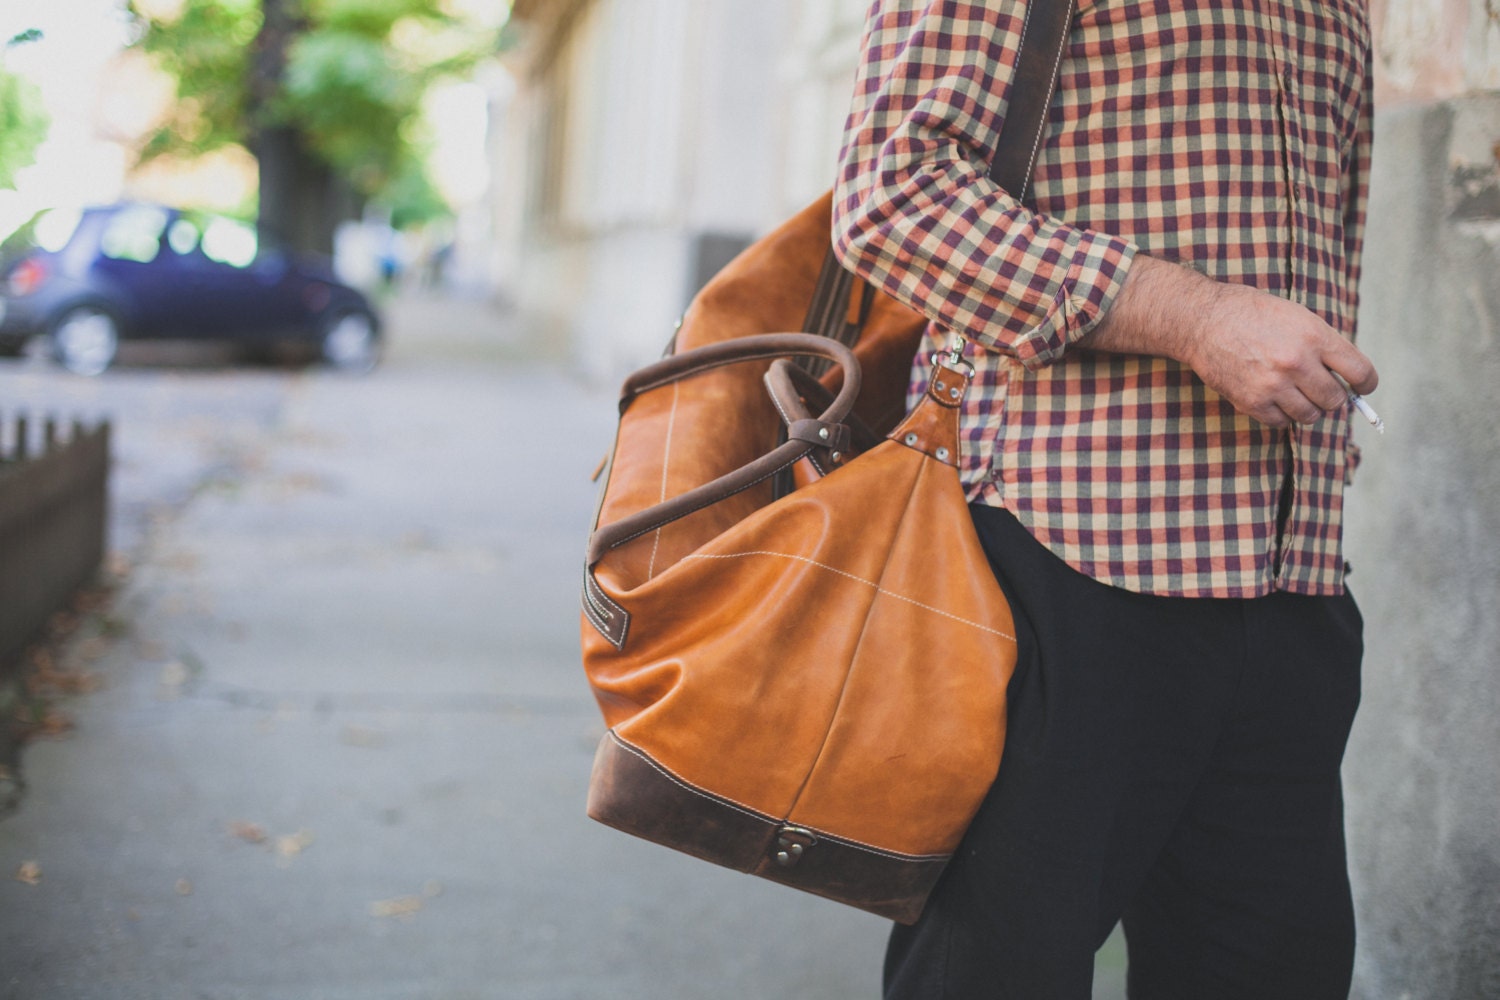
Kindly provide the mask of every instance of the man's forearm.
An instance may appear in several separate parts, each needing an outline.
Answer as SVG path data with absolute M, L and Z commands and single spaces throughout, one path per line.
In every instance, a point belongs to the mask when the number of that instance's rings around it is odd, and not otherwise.
M 1097 326 L 1080 340 L 1077 346 L 1114 353 L 1134 353 L 1154 355 L 1189 363 L 1188 347 L 1193 335 L 1186 325 L 1187 316 L 1207 314 L 1217 292 L 1217 282 L 1183 266 L 1137 252 L 1126 281 L 1110 309 Z
M 1367 357 L 1312 312 L 1291 301 L 1245 286 L 1216 281 L 1183 266 L 1137 253 L 1121 291 L 1105 318 L 1075 346 L 1105 352 L 1147 354 L 1174 359 L 1191 367 L 1210 386 L 1243 412 L 1273 427 L 1312 420 L 1346 403 L 1344 388 L 1329 373 L 1336 372 L 1360 393 L 1372 392 L 1379 378 Z

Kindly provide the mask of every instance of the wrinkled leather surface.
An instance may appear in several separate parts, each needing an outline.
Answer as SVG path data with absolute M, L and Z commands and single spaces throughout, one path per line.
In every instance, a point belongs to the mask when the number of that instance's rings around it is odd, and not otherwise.
M 730 366 L 640 394 L 628 403 L 628 419 L 621 422 L 598 521 L 608 524 L 734 470 L 771 450 L 780 439 L 782 422 L 761 383 L 770 361 Z M 800 330 L 830 241 L 831 191 L 738 256 L 700 292 L 687 311 L 674 341 L 676 352 L 753 334 Z M 855 413 L 882 434 L 904 414 L 910 363 L 926 325 L 922 315 L 885 295 L 876 295 L 855 351 L 866 379 Z M 618 548 L 611 561 L 621 580 L 644 581 L 773 499 L 773 485 L 769 482 Z M 826 379 L 836 387 L 840 377 L 837 368 Z
M 777 864 L 779 820 L 754 813 L 705 791 L 689 786 L 612 732 L 605 735 L 598 747 L 589 794 L 588 813 L 592 818 L 623 831 L 718 864 L 853 905 L 900 922 L 914 923 L 949 856 L 910 857 L 875 851 L 825 835 L 808 845 L 795 866 Z
M 661 843 L 903 920 L 915 919 L 945 856 L 954 849 L 997 770 L 1004 733 L 1004 693 L 1016 660 L 1011 617 L 972 528 L 957 476 L 953 380 L 963 376 L 940 368 L 917 410 L 902 421 L 910 364 L 927 321 L 884 294 L 874 294 L 855 349 L 865 380 L 855 413 L 879 434 L 897 426 L 889 439 L 821 478 L 801 462 L 794 492 L 776 501 L 769 481 L 619 546 L 602 545 L 586 584 L 586 599 L 604 625 L 596 629 L 585 612 L 582 629 L 585 670 L 612 731 L 601 745 L 591 789 L 590 815 Z M 606 526 L 744 466 L 772 449 L 780 435 L 779 415 L 760 386 L 768 361 L 730 367 L 642 393 L 625 406 L 597 523 Z M 698 295 L 674 343 L 678 351 L 752 334 L 797 331 L 816 312 L 820 331 L 839 300 L 815 295 L 829 250 L 831 192 L 740 256 Z M 1024 193 L 1074 5 L 1070 0 L 1028 22 L 1009 119 L 991 172 L 1006 189 Z M 774 853 L 786 823 L 812 839 L 796 867 L 778 867 Z M 856 280 L 843 322 L 858 317 L 868 291 Z
M 1011 615 L 973 530 L 956 470 L 958 396 L 967 383 L 961 373 L 939 368 L 941 382 L 887 439 L 823 477 L 800 476 L 796 491 L 775 501 L 768 481 L 616 547 L 600 547 L 588 586 L 596 604 L 613 604 L 630 627 L 610 637 L 583 618 L 584 668 L 611 731 L 601 751 L 591 790 L 591 813 L 605 822 L 697 855 L 902 919 L 914 919 L 946 855 L 951 855 L 997 771 L 1004 736 L 1004 694 L 1016 658 Z M 719 368 L 633 394 L 625 403 L 597 524 L 609 525 L 747 464 L 774 448 L 784 424 L 762 382 L 770 361 Z M 751 334 L 795 329 L 802 323 L 828 245 L 827 196 L 737 259 L 695 299 L 676 340 L 677 352 Z M 865 380 L 857 411 L 877 430 L 888 430 L 902 414 L 910 361 L 925 321 L 904 306 L 877 294 L 857 349 Z M 797 871 L 777 868 L 765 846 L 773 821 L 811 830 L 820 838 Z
M 620 650 L 588 625 L 583 628 L 584 664 L 607 722 L 622 737 L 682 779 L 765 815 L 907 855 L 950 853 L 998 768 L 1004 728 L 1004 692 L 1015 657 L 1010 613 L 972 530 L 955 469 L 923 452 L 956 448 L 954 410 L 930 394 L 895 435 L 918 434 L 916 447 L 888 440 L 844 467 L 745 517 L 645 581 L 607 554 L 594 568 L 600 587 L 632 616 L 631 635 Z M 961 375 L 943 370 L 941 378 L 962 382 Z

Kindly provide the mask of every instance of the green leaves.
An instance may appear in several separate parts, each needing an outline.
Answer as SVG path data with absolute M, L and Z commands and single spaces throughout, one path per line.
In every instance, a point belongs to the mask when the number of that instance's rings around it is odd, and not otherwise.
M 163 123 L 149 136 L 140 154 L 143 162 L 165 155 L 191 158 L 245 140 L 252 47 L 262 22 L 258 0 L 187 0 L 175 21 L 159 21 L 140 13 L 133 0 L 128 9 L 144 30 L 138 43 L 177 84 L 177 99 Z
M 45 109 L 40 89 L 30 81 L 8 72 L 0 62 L 0 189 L 14 188 L 15 173 L 34 163 L 36 150 L 45 139 L 51 124 L 50 116 Z M 5 48 L 39 39 L 42 35 L 35 28 L 14 36 Z
M 312 148 L 350 180 L 355 189 L 366 195 L 377 194 L 415 152 L 402 134 L 406 123 L 416 117 L 424 84 L 420 74 L 402 66 L 393 51 L 379 40 L 340 30 L 325 29 L 304 35 L 291 46 L 280 98 L 276 105 L 278 119 L 295 125 L 306 135 Z
M 194 156 L 233 142 L 251 147 L 258 128 L 288 125 L 299 134 L 310 151 L 339 174 L 363 197 L 383 198 L 411 188 L 422 169 L 424 151 L 419 123 L 422 97 L 435 80 L 465 73 L 497 49 L 496 31 L 470 25 L 448 12 L 444 0 L 182 0 L 180 12 L 170 20 L 149 16 L 132 0 L 131 12 L 142 29 L 140 44 L 177 82 L 177 102 L 169 117 L 143 147 L 143 160 L 162 155 Z

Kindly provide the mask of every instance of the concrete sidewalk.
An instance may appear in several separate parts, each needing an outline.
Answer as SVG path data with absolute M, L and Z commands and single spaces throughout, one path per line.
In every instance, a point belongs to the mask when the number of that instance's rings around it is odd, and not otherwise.
M 577 664 L 577 597 L 582 546 L 595 495 L 588 478 L 614 431 L 612 393 L 579 385 L 559 364 L 531 360 L 482 307 L 413 302 L 393 310 L 393 358 L 368 379 L 319 372 L 120 370 L 90 388 L 116 415 L 126 462 L 169 465 L 176 499 L 158 508 L 147 503 L 154 479 L 133 464 L 128 507 L 145 525 L 121 530 L 137 562 L 114 612 L 130 629 L 92 664 L 106 686 L 67 705 L 77 724 L 69 739 L 32 745 L 24 760 L 30 791 L 18 815 L 0 823 L 0 998 L 427 1000 L 648 1000 L 788 996 L 837 1000 L 876 997 L 886 924 L 876 918 L 694 861 L 592 824 L 582 814 L 589 767 L 602 726 Z M 189 445 L 155 419 L 177 420 L 178 404 L 143 405 L 160 394 L 187 393 L 209 433 Z M 76 392 L 80 383 L 33 373 L 42 395 Z M 31 861 L 35 884 L 10 877 Z
M 492 345 L 454 331 L 450 320 L 442 330 L 397 329 L 392 362 L 366 380 L 321 373 L 119 371 L 106 379 L 210 381 L 232 398 L 247 379 L 264 419 L 239 426 L 230 456 L 156 524 L 116 608 L 131 630 L 94 665 L 106 687 L 67 705 L 78 726 L 69 739 L 32 745 L 24 760 L 30 791 L 20 813 L 0 826 L 0 996 L 19 998 L 669 998 L 789 995 L 838 998 L 874 996 L 884 927 L 880 921 L 689 860 L 590 823 L 581 813 L 599 719 L 576 662 L 576 604 L 582 543 L 594 496 L 588 477 L 613 432 L 608 395 L 581 387 L 553 365 L 499 361 Z M 37 885 L 11 878 L 24 862 L 37 863 Z M 139 409 L 115 414 L 121 428 L 150 417 Z

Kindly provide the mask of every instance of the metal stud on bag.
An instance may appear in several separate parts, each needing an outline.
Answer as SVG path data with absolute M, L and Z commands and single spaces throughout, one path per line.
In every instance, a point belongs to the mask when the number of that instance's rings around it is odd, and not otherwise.
M 817 843 L 817 838 L 812 832 L 802 828 L 784 826 L 779 829 L 774 857 L 779 866 L 788 868 L 795 867 L 805 854 L 806 850 Z

